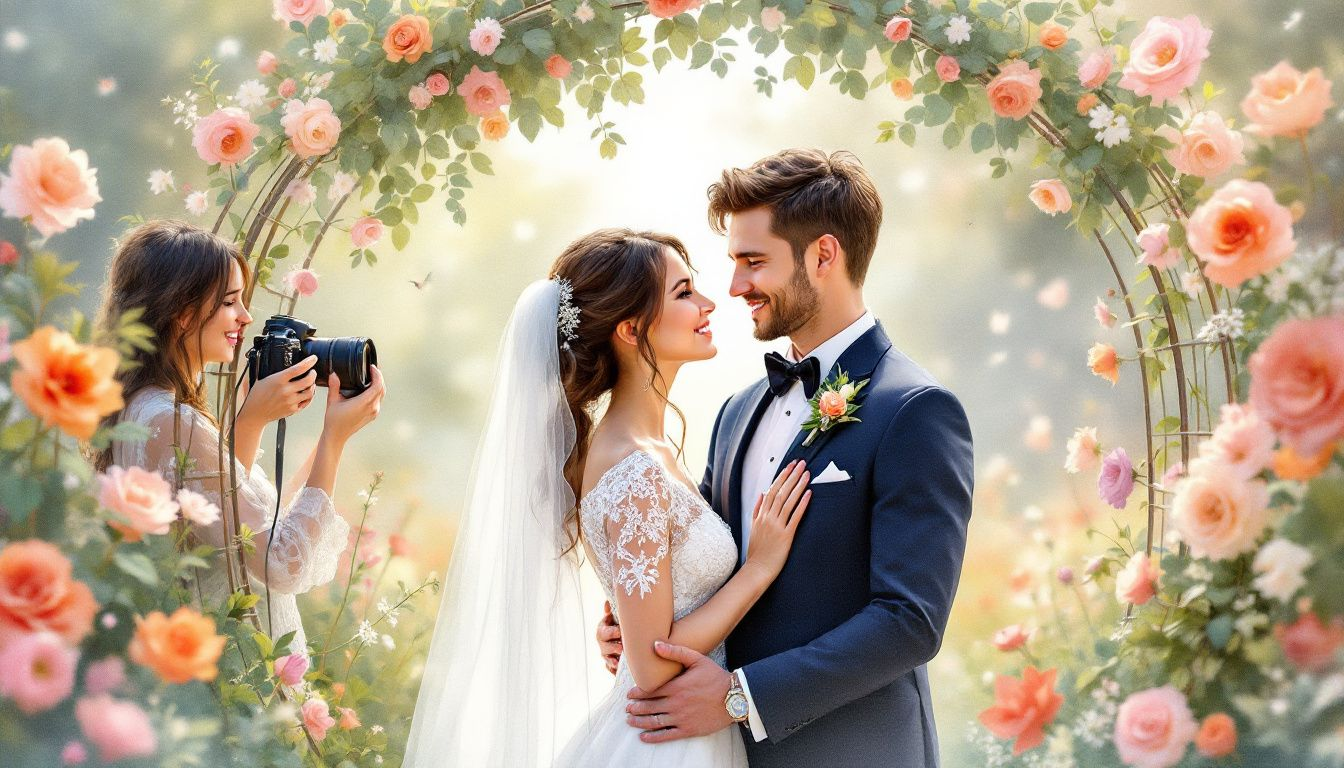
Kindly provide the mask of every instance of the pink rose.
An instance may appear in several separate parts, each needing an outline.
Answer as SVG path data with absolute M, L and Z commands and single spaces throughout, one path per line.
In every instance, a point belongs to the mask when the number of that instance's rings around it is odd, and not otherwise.
M 95 695 L 113 692 L 125 685 L 127 680 L 124 661 L 119 656 L 109 656 L 103 659 L 89 664 L 86 669 L 84 679 L 85 692 L 90 695 Z
M 1249 278 L 1267 273 L 1287 259 L 1296 249 L 1290 210 L 1276 201 L 1270 188 L 1262 183 L 1235 179 L 1226 183 L 1194 211 L 1187 224 L 1187 240 L 1192 251 L 1205 261 L 1205 275 L 1211 280 L 1230 289 L 1238 287 Z
M 1282 441 L 1300 455 L 1314 455 L 1344 436 L 1344 314 L 1331 317 L 1288 320 L 1278 325 L 1251 357 L 1249 363 L 1251 379 L 1249 400 L 1255 411 L 1274 428 Z
M 17 263 L 19 259 L 19 253 L 15 245 L 8 241 L 0 241 L 0 266 L 8 266 Z
M 226 167 L 236 165 L 252 154 L 254 141 L 261 129 L 255 124 L 245 110 L 235 107 L 226 107 L 217 110 L 209 115 L 198 120 L 194 128 L 192 143 L 201 159 L 209 165 L 219 164 Z
M 419 84 L 411 87 L 408 94 L 408 98 L 413 108 L 417 110 L 423 110 L 430 106 L 433 96 L 424 84 Z
M 1169 223 L 1156 223 L 1145 227 L 1136 238 L 1142 254 L 1139 258 L 1138 263 L 1162 269 L 1168 269 L 1174 267 L 1181 262 L 1181 254 L 1179 249 L 1170 247 L 1169 238 Z
M 259 73 L 264 76 L 268 76 L 274 73 L 278 67 L 278 59 L 272 52 L 264 50 L 258 55 L 256 66 Z
M 177 493 L 177 500 L 181 514 L 188 521 L 196 525 L 208 526 L 218 522 L 220 515 L 220 509 L 205 496 L 189 489 L 184 488 Z
M 1020 119 L 1030 114 L 1042 96 L 1040 84 L 1042 75 L 1041 71 L 1031 69 L 1026 61 L 1014 60 L 1000 67 L 1000 73 L 992 79 L 985 89 L 992 109 L 998 116 L 1013 119 Z
M 67 698 L 73 689 L 79 653 L 77 649 L 67 647 L 60 636 L 48 632 L 21 634 L 8 642 L 0 652 L 0 696 L 11 699 L 23 713 L 32 715 L 49 710 Z
M 1095 427 L 1083 427 L 1077 429 L 1066 445 L 1067 455 L 1064 467 L 1068 473 L 1074 474 L 1084 471 L 1088 471 L 1098 466 L 1100 462 L 1100 444 Z
M 343 730 L 350 730 L 362 726 L 354 709 L 349 707 L 338 707 L 337 709 L 340 714 L 339 727 Z
M 545 68 L 549 76 L 556 79 L 565 79 L 572 73 L 572 66 L 569 61 L 559 54 L 554 54 L 545 61 Z
M 309 26 L 316 17 L 325 15 L 331 11 L 331 0 L 273 0 L 273 18 L 284 21 L 288 23 L 297 21 L 305 26 Z
M 1165 156 L 1178 172 L 1204 178 L 1213 178 L 1235 165 L 1244 163 L 1244 140 L 1241 133 L 1230 128 L 1218 113 L 1211 111 L 1202 111 L 1193 116 L 1188 125 L 1182 132 L 1171 126 L 1163 126 L 1157 130 L 1158 135 L 1173 142 L 1176 146 L 1165 151 Z
M 1337 617 L 1326 626 L 1315 613 L 1304 613 L 1291 625 L 1280 624 L 1275 627 L 1274 633 L 1286 658 L 1298 668 L 1311 673 L 1322 673 L 1334 665 L 1336 653 L 1344 642 L 1344 623 Z
M 1252 405 L 1224 404 L 1221 408 L 1219 421 L 1210 439 L 1199 445 L 1200 456 L 1228 467 L 1240 479 L 1252 479 L 1273 462 L 1276 438 L 1273 430 L 1267 422 L 1259 417 Z
M 150 472 L 138 466 L 126 468 L 114 465 L 104 474 L 98 475 L 100 490 L 98 498 L 99 504 L 117 514 L 120 519 L 109 524 L 126 534 L 127 540 L 137 541 L 145 534 L 163 535 L 168 532 L 178 513 L 178 505 L 173 499 L 172 485 L 157 472 Z
M 1110 329 L 1115 325 L 1117 318 L 1115 314 L 1110 311 L 1107 304 L 1102 299 L 1098 298 L 1096 303 L 1093 308 L 1095 318 L 1099 324 L 1104 329 Z
M 112 762 L 131 757 L 147 757 L 153 755 L 157 748 L 157 738 L 148 715 L 133 702 L 114 699 L 106 694 L 81 698 L 75 705 L 75 714 L 85 738 L 97 748 L 100 758 L 104 762 Z
M 1155 103 L 1160 104 L 1174 97 L 1198 79 L 1201 63 L 1209 54 L 1208 45 L 1212 32 L 1203 26 L 1197 16 L 1189 15 L 1180 20 L 1162 16 L 1151 18 L 1130 47 L 1130 57 L 1118 86 L 1131 90 L 1139 96 L 1151 95 Z
M 277 92 L 280 97 L 286 99 L 292 98 L 297 93 L 297 85 L 293 78 L 285 78 L 277 88 Z
M 330 716 L 328 703 L 321 698 L 313 697 L 305 701 L 301 708 L 303 723 L 315 741 L 320 742 L 325 738 L 327 730 L 336 724 L 336 720 Z
M 1169 685 L 1137 692 L 1131 695 L 1121 704 L 1116 717 L 1114 741 L 1122 761 L 1129 765 L 1141 768 L 1168 768 L 1180 762 L 1199 728 L 1184 695 L 1174 687 Z
M 292 109 L 287 105 L 285 114 L 281 119 L 281 123 L 295 153 L 305 158 L 323 155 L 330 151 L 337 143 L 342 127 L 339 118 L 335 115 L 329 102 L 323 99 L 315 97 L 305 102 L 299 103 Z
M 300 685 L 310 666 L 309 658 L 304 653 L 295 653 L 278 658 L 274 663 L 276 675 L 284 685 L 292 687 Z
M 660 18 L 672 18 L 680 14 L 700 7 L 702 0 L 645 0 L 648 4 L 651 15 Z
M 762 8 L 760 15 L 760 24 L 763 29 L 768 32 L 773 33 L 777 32 L 781 27 L 786 18 L 785 14 L 778 6 L 766 6 Z
M 1013 624 L 998 631 L 993 635 L 992 643 L 998 650 L 1006 652 L 1015 650 L 1025 645 L 1029 638 L 1031 633 L 1020 624 Z
M 503 26 L 496 20 L 488 17 L 477 20 L 469 35 L 469 44 L 473 51 L 482 56 L 488 56 L 494 53 L 504 36 Z
M 63 748 L 61 754 L 62 765 L 69 766 L 82 764 L 88 760 L 88 753 L 82 742 L 75 740 L 70 740 Z
M 1113 68 L 1113 57 L 1109 49 L 1102 49 L 1089 52 L 1081 62 L 1078 69 L 1078 76 L 1083 89 L 1094 89 L 1099 87 L 1104 83 L 1111 73 Z
M 1067 213 L 1072 207 L 1071 195 L 1061 179 L 1041 179 L 1032 184 L 1029 199 L 1043 212 L 1053 216 L 1059 213 Z
M 313 295 L 318 290 L 318 275 L 310 269 L 294 268 L 287 273 L 283 279 L 283 283 L 286 289 L 301 296 L 306 297 Z
M 44 238 L 63 232 L 84 219 L 93 219 L 93 208 L 100 200 L 95 169 L 88 167 L 88 155 L 82 150 L 72 150 L 63 138 L 43 138 L 35 140 L 31 146 L 21 145 L 14 147 L 10 165 L 10 175 L 0 174 L 0 211 L 10 218 L 30 218 L 33 225 Z
M 1262 136 L 1299 136 L 1321 122 L 1327 109 L 1334 105 L 1330 93 L 1332 83 L 1325 79 L 1320 68 L 1314 68 L 1303 75 L 1286 61 L 1282 61 L 1269 70 L 1253 77 L 1251 90 L 1241 103 L 1241 109 L 1251 122 L 1247 129 Z
M 897 43 L 907 40 L 910 36 L 912 29 L 912 20 L 908 18 L 900 16 L 893 16 L 887 23 L 884 29 L 884 36 L 892 42 Z
M 844 415 L 847 409 L 847 404 L 844 397 L 839 392 L 831 390 L 822 394 L 818 402 L 818 410 L 821 415 L 831 419 L 835 419 Z
M 958 80 L 960 76 L 960 66 L 956 58 L 952 56 L 944 54 L 937 59 L 935 65 L 935 69 L 940 80 L 944 82 L 952 82 Z
M 1195 557 L 1205 557 L 1216 560 L 1231 559 L 1255 549 L 1257 540 L 1267 526 L 1269 496 L 1264 481 L 1242 479 L 1228 465 L 1206 458 L 1192 462 L 1190 473 L 1177 484 L 1172 505 L 1172 520 L 1181 537 Z
M 482 117 L 498 112 L 502 107 L 511 103 L 510 93 L 497 72 L 484 72 L 474 65 L 457 91 L 465 99 L 467 111 L 474 115 Z
M 384 235 L 384 226 L 380 219 L 372 216 L 366 216 L 359 219 L 352 225 L 351 238 L 354 245 L 358 248 L 367 248 L 377 243 Z
M 1134 477 L 1132 464 L 1123 447 L 1116 447 L 1103 460 L 1098 480 L 1098 488 L 1101 498 L 1117 509 L 1123 509 L 1134 487 Z
M 1133 555 L 1122 570 L 1117 574 L 1115 592 L 1117 600 L 1122 603 L 1131 603 L 1139 607 L 1148 602 L 1156 593 L 1159 577 L 1159 572 L 1157 567 L 1144 552 L 1140 551 Z
M 446 75 L 440 72 L 434 72 L 429 75 L 424 84 L 431 96 L 438 97 L 447 95 L 451 90 L 451 84 Z

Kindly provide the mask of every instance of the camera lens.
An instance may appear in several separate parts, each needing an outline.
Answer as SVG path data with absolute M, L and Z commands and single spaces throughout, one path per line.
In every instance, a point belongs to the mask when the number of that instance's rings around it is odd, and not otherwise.
M 371 385 L 372 379 L 370 366 L 377 363 L 376 349 L 371 339 L 360 337 L 310 338 L 304 342 L 304 355 L 317 355 L 317 384 L 325 386 L 330 373 L 335 372 L 340 383 L 340 394 L 349 397 L 361 393 Z

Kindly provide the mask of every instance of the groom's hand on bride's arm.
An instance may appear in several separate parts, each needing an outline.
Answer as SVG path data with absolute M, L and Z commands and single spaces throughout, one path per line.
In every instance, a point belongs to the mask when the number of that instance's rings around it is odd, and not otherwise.
M 609 673 L 615 675 L 623 652 L 622 637 L 620 627 L 617 623 L 611 609 L 611 605 L 608 600 L 604 605 L 604 615 L 596 630 L 596 637 L 604 663 Z
M 639 737 L 646 743 L 657 743 L 711 734 L 733 725 L 724 703 L 731 684 L 730 673 L 704 655 L 685 647 L 657 641 L 654 651 L 661 657 L 682 664 L 685 668 L 682 673 L 655 691 L 649 693 L 634 687 L 628 694 L 627 723 L 644 731 Z

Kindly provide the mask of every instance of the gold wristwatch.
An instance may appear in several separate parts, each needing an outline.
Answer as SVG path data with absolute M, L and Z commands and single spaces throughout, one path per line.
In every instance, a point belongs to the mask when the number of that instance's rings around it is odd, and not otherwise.
M 750 707 L 736 672 L 732 672 L 730 687 L 725 698 L 725 709 L 734 723 L 742 723 L 748 719 Z

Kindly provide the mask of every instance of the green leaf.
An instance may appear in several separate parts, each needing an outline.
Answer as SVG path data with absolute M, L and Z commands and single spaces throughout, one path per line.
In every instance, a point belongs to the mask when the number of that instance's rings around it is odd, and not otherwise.
M 17 421 L 0 431 L 0 449 L 11 451 L 17 451 L 26 446 L 33 440 L 38 430 L 38 421 L 34 417 Z
M 812 60 L 804 56 L 799 55 L 792 58 L 785 64 L 783 72 L 784 79 L 794 79 L 805 89 L 809 89 L 815 80 L 816 68 Z
M 411 232 L 410 228 L 404 222 L 393 227 L 392 236 L 392 240 L 394 247 L 398 250 L 403 250 L 408 243 L 410 238 Z
M 913 147 L 916 139 L 916 131 L 914 125 L 910 123 L 905 123 L 898 129 L 897 134 L 901 141 L 907 145 Z
M 971 148 L 974 153 L 978 153 L 994 146 L 995 140 L 993 127 L 986 123 L 979 123 L 972 131 L 970 143 Z
M 493 175 L 492 163 L 488 155 L 478 152 L 470 154 L 470 161 L 474 169 L 483 174 L 488 175 Z
M 964 133 L 962 127 L 954 122 L 948 124 L 943 133 L 943 144 L 949 149 L 957 147 L 963 139 Z
M 1231 638 L 1234 627 L 1234 617 L 1230 614 L 1223 614 L 1210 621 L 1206 627 L 1205 632 L 1214 648 L 1220 650 L 1226 647 Z
M 113 556 L 113 561 L 118 569 L 149 587 L 157 587 L 159 583 L 159 576 L 153 562 L 142 552 L 131 551 L 124 549 L 118 549 Z
M 1034 24 L 1042 24 L 1053 17 L 1059 5 L 1053 2 L 1032 2 L 1025 4 L 1024 9 L 1027 19 Z
M 524 33 L 522 37 L 523 45 L 537 57 L 544 59 L 554 53 L 554 42 L 548 29 L 544 28 L 533 28 Z
M 930 93 L 925 96 L 923 101 L 926 111 L 924 120 L 925 124 L 931 127 L 940 125 L 950 119 L 953 113 L 953 106 L 939 93 Z

